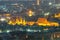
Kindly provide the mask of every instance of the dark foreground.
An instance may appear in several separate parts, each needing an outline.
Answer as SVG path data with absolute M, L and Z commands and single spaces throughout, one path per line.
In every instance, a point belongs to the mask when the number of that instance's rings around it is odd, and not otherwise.
M 16 26 L 7 25 L 9 26 L 3 25 L 5 26 L 0 26 L 0 40 L 60 40 L 60 27 L 47 27 L 49 26 L 45 27 L 36 27 L 38 26 L 28 27 L 29 26 L 24 27 L 15 25 Z

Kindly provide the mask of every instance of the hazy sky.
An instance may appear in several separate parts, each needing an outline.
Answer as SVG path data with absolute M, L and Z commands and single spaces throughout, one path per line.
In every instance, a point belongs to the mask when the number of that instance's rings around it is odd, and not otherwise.
M 1 1 L 36 1 L 34 0 L 0 0 Z

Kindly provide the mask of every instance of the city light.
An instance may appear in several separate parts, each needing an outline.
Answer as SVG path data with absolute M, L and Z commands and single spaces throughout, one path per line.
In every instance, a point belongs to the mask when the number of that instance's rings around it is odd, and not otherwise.
M 11 31 L 9 30 L 5 31 L 8 33 Z
M 5 18 L 1 18 L 0 21 L 2 22 L 7 20 Z
M 34 21 L 27 21 L 21 17 L 20 18 L 12 19 L 8 21 L 8 24 L 11 25 L 17 25 L 15 24 L 20 25 L 22 25 L 27 26 L 25 25 L 33 26 L 35 24 L 41 26 L 59 26 L 59 23 L 57 22 L 53 22 L 49 21 L 45 18 L 38 18 L 36 22 Z
M 49 5 L 52 5 L 51 1 L 50 3 L 49 1 Z
M 47 16 L 51 13 L 48 12 L 43 15 L 46 16 Z
M 29 32 L 33 31 L 31 29 L 27 29 L 28 33 Z
M 60 13 L 58 13 L 53 16 L 56 18 L 60 18 Z
M 41 30 L 38 31 L 41 32 Z
M 27 29 L 26 31 L 29 32 L 38 32 L 38 30 Z M 41 32 L 40 29 L 39 32 Z
M 60 38 L 60 35 L 57 35 L 57 38 Z
M 31 16 L 29 17 L 33 16 L 33 14 L 32 10 L 29 10 L 28 12 L 28 16 Z
M 2 33 L 2 30 L 0 30 L 0 33 Z
M 26 25 L 30 25 L 30 26 L 34 25 L 35 22 L 31 21 L 26 23 L 28 24 Z

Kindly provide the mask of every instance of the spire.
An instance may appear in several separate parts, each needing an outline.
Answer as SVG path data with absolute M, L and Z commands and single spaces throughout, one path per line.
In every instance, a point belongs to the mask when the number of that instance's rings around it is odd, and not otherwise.
M 37 5 L 40 5 L 40 0 L 37 0 Z

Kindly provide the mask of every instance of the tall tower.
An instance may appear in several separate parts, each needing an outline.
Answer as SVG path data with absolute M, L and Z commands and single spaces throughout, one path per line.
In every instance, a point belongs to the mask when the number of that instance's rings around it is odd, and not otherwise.
M 40 5 L 40 0 L 37 0 L 37 5 Z

